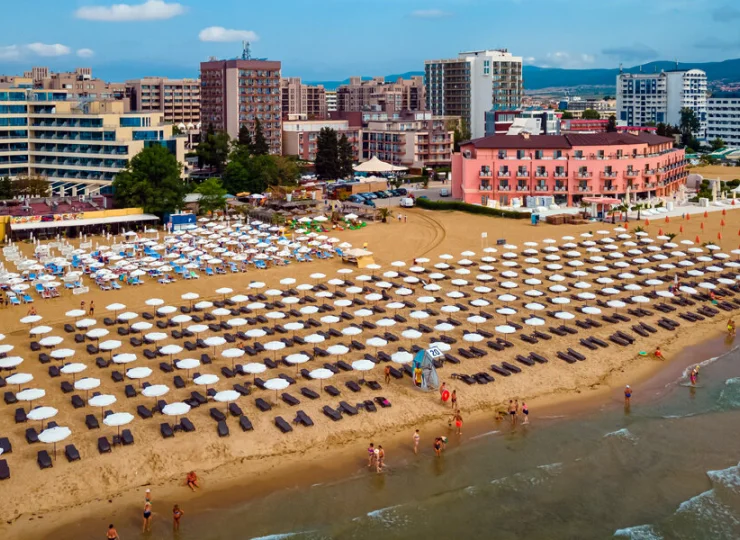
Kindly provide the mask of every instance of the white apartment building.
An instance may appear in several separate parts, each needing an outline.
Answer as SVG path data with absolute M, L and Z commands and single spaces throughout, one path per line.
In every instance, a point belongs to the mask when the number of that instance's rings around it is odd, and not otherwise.
M 326 91 L 325 94 L 326 104 L 326 108 L 327 112 L 336 112 L 338 104 L 337 92 L 335 91 Z
M 711 141 L 717 138 L 723 139 L 728 147 L 740 147 L 740 92 L 727 93 L 718 93 L 709 98 L 707 102 L 707 140 Z
M 523 93 L 522 58 L 514 56 L 506 50 L 484 50 L 459 53 L 458 58 L 425 61 L 425 77 L 427 109 L 437 116 L 457 116 L 463 119 L 469 127 L 472 138 L 479 138 L 485 135 L 486 112 L 493 110 L 520 110 Z
M 627 125 L 640 127 L 652 123 L 664 123 L 672 125 L 679 125 L 681 108 L 693 109 L 700 122 L 700 131 L 694 135 L 701 139 L 705 137 L 707 126 L 707 82 L 706 73 L 700 70 L 693 69 L 686 71 L 672 71 L 656 73 L 620 73 L 617 77 L 617 119 Z

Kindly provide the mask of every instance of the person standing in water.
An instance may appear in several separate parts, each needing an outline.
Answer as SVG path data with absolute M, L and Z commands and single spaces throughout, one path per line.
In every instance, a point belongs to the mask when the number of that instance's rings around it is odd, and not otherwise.
M 117 532 L 113 524 L 110 524 L 107 533 L 107 540 L 120 540 Z
M 516 425 L 516 407 L 513 402 L 513 400 L 509 401 L 508 411 L 510 419 L 512 425 Z
M 455 425 L 456 429 L 456 433 L 457 435 L 461 435 L 461 431 L 463 423 L 463 419 L 459 410 L 457 410 L 454 415 Z
M 630 385 L 626 385 L 624 392 L 625 402 L 628 403 L 630 402 L 631 394 L 632 396 L 632 391 L 630 387 Z
M 734 337 L 736 332 L 735 324 L 733 319 L 731 318 L 730 318 L 727 324 L 728 335 L 732 337 Z
M 416 429 L 414 434 L 413 435 L 413 446 L 414 454 L 418 454 L 418 448 L 420 440 L 420 438 L 419 429 Z
M 528 414 L 529 412 L 528 407 L 525 402 L 522 402 L 522 412 L 524 416 L 523 425 L 527 425 L 529 422 L 528 418 Z
M 179 531 L 180 525 L 180 520 L 184 513 L 182 512 L 177 504 L 175 504 L 173 508 L 173 531 Z
M 380 473 L 384 467 L 385 459 L 385 453 L 381 444 L 380 446 L 379 444 L 377 452 L 377 464 L 376 473 Z
M 151 531 L 151 526 L 152 506 L 148 498 L 145 503 L 143 514 L 143 520 L 142 533 Z
M 376 459 L 376 450 L 374 446 L 374 443 L 371 442 L 367 450 L 368 454 L 368 468 L 372 468 L 375 463 Z

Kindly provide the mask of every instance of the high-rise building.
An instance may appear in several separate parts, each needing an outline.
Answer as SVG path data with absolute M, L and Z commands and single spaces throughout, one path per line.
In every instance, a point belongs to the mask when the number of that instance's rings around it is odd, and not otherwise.
M 200 121 L 200 81 L 196 79 L 173 79 L 154 77 L 148 77 L 141 79 L 130 80 L 126 82 L 127 94 L 132 111 L 149 112 L 162 112 L 166 122 L 183 125 L 188 129 L 195 129 Z
M 708 99 L 707 110 L 707 133 L 706 137 L 709 142 L 720 137 L 728 147 L 740 147 L 740 92 L 726 92 L 724 93 L 717 93 Z
M 693 110 L 700 123 L 700 130 L 694 135 L 701 139 L 705 137 L 707 126 L 707 79 L 706 72 L 696 69 L 686 71 L 680 70 L 655 73 L 620 73 L 617 77 L 617 119 L 629 125 L 638 127 L 653 123 L 663 123 L 676 126 L 680 124 L 682 108 L 688 108 Z
M 327 112 L 337 112 L 337 91 L 326 91 L 325 94 L 326 104 L 326 108 Z
M 172 137 L 172 124 L 166 124 L 162 113 L 125 113 L 123 100 L 94 101 L 80 100 L 65 91 L 17 88 L 0 88 L 0 176 L 15 177 L 29 175 L 47 178 L 55 195 L 80 195 L 109 190 L 112 181 L 134 156 L 147 146 L 160 145 L 168 149 L 180 162 L 184 161 L 184 137 Z
M 424 95 L 425 91 L 423 77 L 414 75 L 411 79 L 398 79 L 392 83 L 386 82 L 384 77 L 375 77 L 370 80 L 364 80 L 360 77 L 351 77 L 349 84 L 339 86 L 337 90 L 337 111 L 352 112 L 368 110 L 376 110 L 394 114 L 404 111 L 420 111 L 425 110 L 426 106 Z
M 256 121 L 260 121 L 262 131 L 268 143 L 271 153 L 281 154 L 282 119 L 281 92 L 280 84 L 281 76 L 281 63 L 277 61 L 247 59 L 219 60 L 215 59 L 201 63 L 201 122 L 203 130 L 212 125 L 216 129 L 225 131 L 233 138 L 237 138 L 240 126 L 245 126 L 253 135 L 256 130 Z
M 324 120 L 327 116 L 327 109 L 326 92 L 323 85 L 314 86 L 302 84 L 300 77 L 292 77 L 281 79 L 282 105 L 282 114 L 284 119 L 294 118 L 295 119 Z
M 426 105 L 436 115 L 459 116 L 469 128 L 472 138 L 484 137 L 485 132 L 486 112 L 493 110 L 515 110 L 520 109 L 523 95 L 522 58 L 514 56 L 506 50 L 485 50 L 459 53 L 458 58 L 425 61 Z

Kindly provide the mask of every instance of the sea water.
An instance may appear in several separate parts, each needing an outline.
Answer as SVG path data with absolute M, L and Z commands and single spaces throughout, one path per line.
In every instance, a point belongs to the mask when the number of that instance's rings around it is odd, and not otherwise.
M 661 398 L 642 404 L 637 392 L 628 409 L 619 404 L 573 418 L 539 419 L 536 410 L 531 411 L 531 425 L 514 428 L 491 421 L 491 428 L 458 445 L 453 435 L 443 457 L 435 459 L 430 445 L 436 433 L 422 434 L 422 451 L 420 456 L 401 451 L 388 455 L 388 470 L 380 475 L 366 471 L 358 457 L 358 468 L 339 480 L 279 490 L 265 496 L 237 501 L 230 507 L 190 513 L 183 519 L 182 540 L 269 539 L 311 540 L 328 539 L 425 539 L 433 538 L 562 539 L 622 538 L 633 539 L 740 539 L 740 436 L 740 354 L 733 352 L 705 364 L 700 373 L 700 388 L 686 388 L 684 376 L 673 382 Z M 172 537 L 164 518 L 156 525 L 151 537 Z M 122 537 L 139 537 L 135 529 Z

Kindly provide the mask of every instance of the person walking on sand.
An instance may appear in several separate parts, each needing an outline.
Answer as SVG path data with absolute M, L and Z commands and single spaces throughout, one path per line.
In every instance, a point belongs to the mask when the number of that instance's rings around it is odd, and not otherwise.
M 413 435 L 413 446 L 414 454 L 418 455 L 418 448 L 420 440 L 420 438 L 419 429 L 416 429 Z
M 107 540 L 120 540 L 119 536 L 113 524 L 110 524 L 107 533 L 107 537 L 106 535 Z
M 35 307 L 33 305 L 29 310 L 27 314 L 27 315 L 32 316 L 38 315 Z
M 626 385 L 624 392 L 625 402 L 629 404 L 630 400 L 632 394 L 632 390 L 630 386 L 631 385 Z
M 384 370 L 384 378 L 385 384 L 389 384 L 390 383 L 391 375 L 390 366 L 388 365 L 387 364 Z
M 91 300 L 90 304 L 89 305 L 89 315 L 92 316 L 94 315 L 95 306 L 94 305 L 94 301 Z
M 175 504 L 173 508 L 173 531 L 179 531 L 180 527 L 180 520 L 184 513 L 182 512 L 177 504 Z
M 443 446 L 441 437 L 437 437 L 434 441 L 433 447 L 435 452 L 436 457 L 440 457 L 441 455 L 442 448 Z
M 377 451 L 377 467 L 376 472 L 380 473 L 384 467 L 385 461 L 385 453 L 383 448 L 382 445 L 379 445 Z
M 508 411 L 510 419 L 512 426 L 516 424 L 516 408 L 512 400 L 509 401 Z
M 515 418 L 518 423 L 519 418 L 520 406 L 518 402 L 518 399 L 516 399 L 515 402 L 515 411 L 516 413 Z

